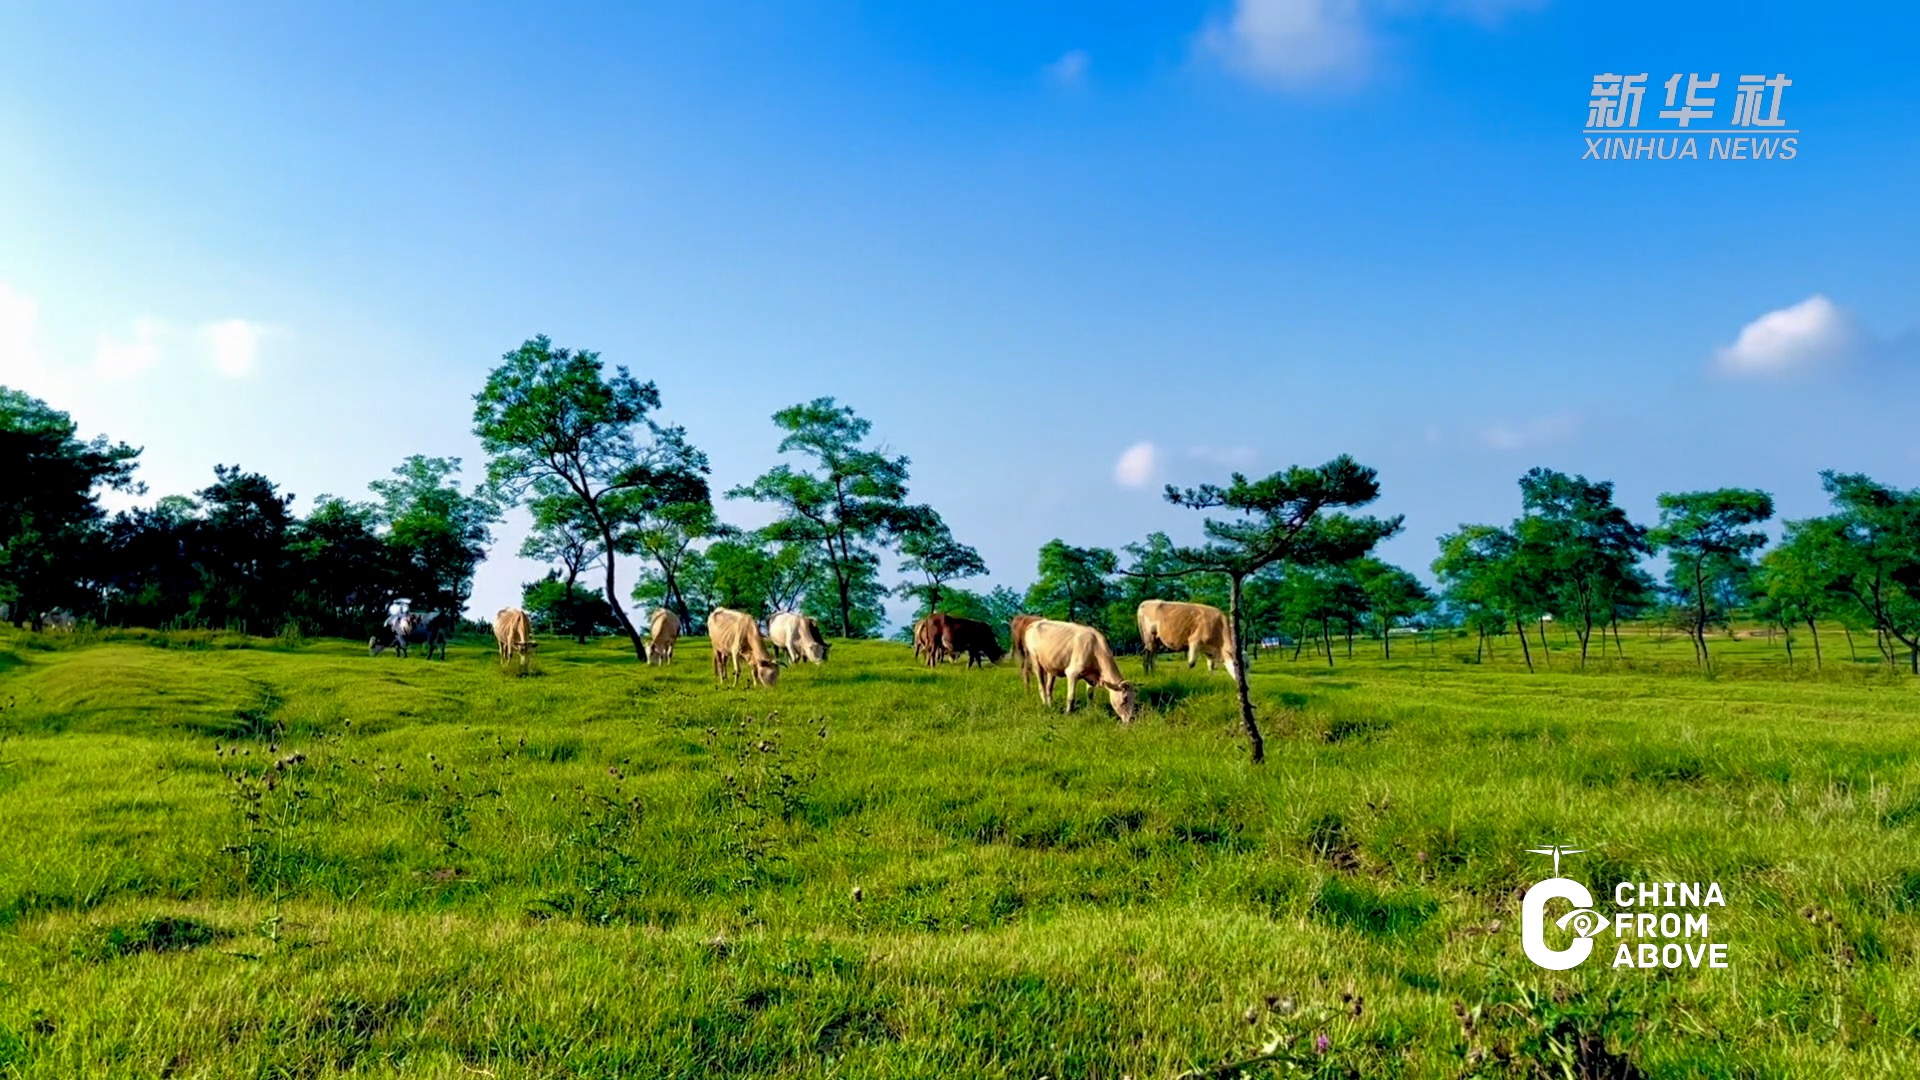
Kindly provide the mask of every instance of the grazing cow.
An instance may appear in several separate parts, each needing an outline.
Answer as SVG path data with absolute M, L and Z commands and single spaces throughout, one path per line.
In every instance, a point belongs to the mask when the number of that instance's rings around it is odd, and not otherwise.
M 408 654 L 410 645 L 424 642 L 427 646 L 427 658 L 431 660 L 437 648 L 441 659 L 446 659 L 446 647 L 455 618 L 452 613 L 403 611 L 391 616 L 383 625 L 385 639 L 378 633 L 369 640 L 370 655 L 376 656 L 388 648 L 394 649 L 398 657 L 405 658 Z
M 648 665 L 667 665 L 671 663 L 674 647 L 681 630 L 681 623 L 676 613 L 663 607 L 652 612 L 649 624 L 649 634 L 646 648 Z
M 1205 655 L 1210 673 L 1218 662 L 1223 664 L 1230 675 L 1237 676 L 1234 644 L 1228 618 L 1224 612 L 1210 605 L 1153 599 L 1144 601 L 1137 608 L 1136 621 L 1142 643 L 1144 671 L 1151 675 L 1156 652 L 1162 647 L 1172 651 L 1186 650 L 1189 669 L 1194 667 L 1198 656 Z
M 929 632 L 929 618 L 922 618 L 913 625 L 912 631 L 914 652 L 917 659 L 927 659 L 930 667 L 938 661 L 933 658 L 938 644 Z
M 1077 624 L 1043 619 L 1027 624 L 1021 641 L 1027 660 L 1039 677 L 1042 701 L 1051 707 L 1055 681 L 1063 675 L 1067 680 L 1065 713 L 1073 710 L 1078 681 L 1086 682 L 1107 689 L 1111 706 L 1123 722 L 1131 724 L 1139 713 L 1139 707 L 1134 687 L 1123 678 L 1106 639 L 1097 629 Z
M 732 664 L 733 686 L 740 685 L 742 657 L 749 661 L 754 681 L 769 688 L 775 685 L 780 670 L 767 653 L 762 635 L 754 618 L 745 612 L 724 608 L 715 608 L 710 614 L 707 626 L 713 652 L 713 664 L 717 682 L 725 683 L 725 670 L 728 663 Z
M 768 635 L 774 647 L 786 651 L 788 663 L 795 663 L 802 659 L 814 663 L 823 663 L 827 659 L 830 646 L 822 639 L 816 619 L 789 611 L 772 614 L 768 622 Z
M 498 644 L 500 660 L 504 670 L 517 655 L 520 663 L 520 674 L 526 675 L 532 652 L 539 644 L 531 639 L 531 624 L 528 616 L 522 609 L 508 608 L 497 612 L 492 627 Z
M 967 653 L 969 667 L 978 666 L 983 655 L 989 662 L 996 662 L 1005 654 L 990 626 L 982 622 L 939 613 L 928 617 L 928 632 L 940 656 L 957 658 L 960 653 Z
M 1024 646 L 1024 633 L 1027 627 L 1041 620 L 1043 617 L 1029 614 L 1020 614 L 1013 617 L 1010 623 L 1012 649 L 1018 665 L 1024 688 L 1028 683 L 1031 667 Z
M 62 633 L 71 633 L 75 627 L 75 619 L 72 613 L 65 609 L 57 609 L 46 614 L 44 622 L 47 629 Z

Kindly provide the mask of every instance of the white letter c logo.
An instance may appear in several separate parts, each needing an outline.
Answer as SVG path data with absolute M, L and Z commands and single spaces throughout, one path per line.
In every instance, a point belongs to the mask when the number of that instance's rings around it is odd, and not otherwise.
M 1550 899 L 1567 899 L 1576 908 L 1590 908 L 1593 903 L 1592 895 L 1585 885 L 1571 879 L 1556 877 L 1539 882 L 1530 888 L 1524 896 L 1522 908 L 1522 927 L 1523 947 L 1527 957 L 1541 967 L 1551 970 L 1566 970 L 1581 964 L 1591 955 L 1593 944 L 1591 937 L 1579 936 L 1566 949 L 1556 950 L 1548 947 L 1544 938 L 1545 906 Z

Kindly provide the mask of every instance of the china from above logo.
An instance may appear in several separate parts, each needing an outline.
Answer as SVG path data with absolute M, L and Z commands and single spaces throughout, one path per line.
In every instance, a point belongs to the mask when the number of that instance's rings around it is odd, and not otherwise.
M 1704 142 L 1705 158 L 1724 160 L 1791 160 L 1798 156 L 1798 128 L 1789 127 L 1781 114 L 1782 98 L 1793 82 L 1785 75 L 1743 74 L 1729 87 L 1733 92 L 1732 108 L 1721 128 L 1713 126 L 1721 97 L 1713 92 L 1721 86 L 1721 74 L 1675 73 L 1663 82 L 1664 106 L 1657 112 L 1657 121 L 1641 127 L 1642 108 L 1649 72 L 1630 74 L 1610 71 L 1593 75 L 1585 129 L 1583 160 L 1669 160 L 1701 158 Z
M 1728 967 L 1726 943 L 1711 941 L 1706 907 L 1726 905 L 1719 882 L 1617 882 L 1611 895 L 1615 911 L 1611 917 L 1595 907 L 1594 895 L 1585 883 L 1560 875 L 1561 858 L 1586 852 L 1556 844 L 1528 851 L 1554 858 L 1554 876 L 1536 883 L 1523 894 L 1521 925 L 1523 950 L 1531 961 L 1548 970 L 1568 970 L 1585 962 L 1594 951 L 1594 937 L 1610 931 L 1618 940 L 1612 967 Z M 1565 900 L 1571 907 L 1551 924 L 1573 936 L 1569 944 L 1556 948 L 1547 941 L 1548 905 L 1553 900 Z M 1665 939 L 1629 943 L 1627 937 Z M 1657 913 L 1646 908 L 1670 908 Z

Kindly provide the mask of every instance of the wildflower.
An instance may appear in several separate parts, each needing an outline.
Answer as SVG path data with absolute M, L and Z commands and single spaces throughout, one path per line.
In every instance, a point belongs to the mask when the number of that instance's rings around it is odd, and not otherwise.
M 1317 1034 L 1314 1044 L 1317 1053 L 1324 1054 L 1330 1050 L 1331 1043 L 1329 1038 L 1325 1033 Z

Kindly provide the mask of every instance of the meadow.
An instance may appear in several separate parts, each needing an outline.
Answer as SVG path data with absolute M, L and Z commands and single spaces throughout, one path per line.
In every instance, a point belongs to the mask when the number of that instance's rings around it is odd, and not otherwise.
M 490 642 L 457 640 L 446 662 L 367 656 L 364 645 L 198 633 L 0 634 L 0 1076 L 850 1077 L 1501 1076 L 1920 1076 L 1920 681 L 1847 656 L 1835 632 L 1818 674 L 1762 639 L 1716 640 L 1716 672 L 1696 671 L 1684 636 L 1628 633 L 1624 653 L 1579 671 L 1562 642 L 1531 676 L 1509 642 L 1477 664 L 1472 640 L 1358 642 L 1353 660 L 1264 652 L 1251 669 L 1269 760 L 1248 765 L 1228 677 L 1169 663 L 1143 681 L 1143 718 L 1123 728 L 1104 704 L 1066 716 L 1044 710 L 1011 668 L 926 670 L 899 643 L 839 642 L 826 666 L 788 668 L 774 689 L 715 689 L 703 640 L 684 639 L 672 669 L 641 667 L 623 642 L 543 641 L 529 677 L 499 671 Z M 1607 935 L 1591 962 L 1563 973 L 1534 967 L 1520 950 L 1519 892 L 1552 870 L 1530 847 L 1579 847 L 1565 871 L 1607 890 L 1614 880 L 1721 882 L 1712 937 L 1729 944 L 1729 969 L 1614 969 Z

